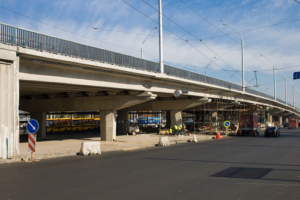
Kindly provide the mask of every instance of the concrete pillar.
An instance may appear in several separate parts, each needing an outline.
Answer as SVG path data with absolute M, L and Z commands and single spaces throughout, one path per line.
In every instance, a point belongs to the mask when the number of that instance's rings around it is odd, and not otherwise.
M 182 111 L 180 110 L 170 110 L 171 126 L 172 127 L 174 127 L 174 125 L 180 125 L 182 122 Z
M 272 124 L 273 120 L 273 116 L 269 114 L 269 122 L 271 122 Z
M 101 140 L 104 141 L 113 141 L 115 138 L 116 140 L 116 111 L 114 110 L 100 110 L 100 132 Z
M 283 124 L 282 121 L 283 123 L 282 117 L 278 117 L 279 121 L 279 125 L 283 125 Z
M 118 120 L 117 127 L 118 125 L 117 131 L 118 129 L 118 135 L 125 135 L 127 134 L 128 118 L 128 112 L 126 111 L 118 111 Z
M 37 138 L 45 138 L 46 136 L 46 112 L 31 112 L 31 119 L 34 119 L 38 121 L 39 125 L 39 129 L 37 133 L 35 134 L 37 134 Z
M 285 122 L 288 122 L 289 119 L 287 118 L 286 117 Z
M 0 57 L 9 55 L 16 60 L 12 61 L 0 61 L 0 158 L 4 159 L 9 158 L 16 158 L 19 153 L 19 76 L 19 60 L 16 56 L 15 51 L 14 53 L 4 52 L 0 48 Z

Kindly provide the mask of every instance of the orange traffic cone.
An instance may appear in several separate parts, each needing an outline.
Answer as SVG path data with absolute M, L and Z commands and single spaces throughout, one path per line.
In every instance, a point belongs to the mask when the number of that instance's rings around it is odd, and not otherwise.
M 217 139 L 221 139 L 221 134 L 218 132 L 217 131 L 216 138 Z

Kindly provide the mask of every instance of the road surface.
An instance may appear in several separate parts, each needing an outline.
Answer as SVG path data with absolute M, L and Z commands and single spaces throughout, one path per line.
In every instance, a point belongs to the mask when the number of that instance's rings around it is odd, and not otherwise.
M 261 135 L 257 137 L 232 137 L 227 139 L 213 140 L 197 143 L 180 144 L 169 147 L 156 147 L 134 151 L 105 153 L 101 155 L 84 157 L 80 156 L 48 160 L 43 160 L 38 163 L 17 163 L 0 165 L 0 199 L 52 199 L 119 199 L 142 200 L 164 199 L 168 200 L 181 199 L 218 199 L 227 200 L 290 199 L 300 199 L 300 129 L 289 130 L 285 128 L 281 128 L 281 138 L 266 138 Z

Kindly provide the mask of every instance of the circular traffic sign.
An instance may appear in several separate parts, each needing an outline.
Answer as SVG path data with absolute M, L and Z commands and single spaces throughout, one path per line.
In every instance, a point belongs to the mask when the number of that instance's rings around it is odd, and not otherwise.
M 225 129 L 226 128 L 230 127 L 230 122 L 229 121 L 225 121 L 224 124 Z
M 28 121 L 27 125 L 27 129 L 29 133 L 33 134 L 37 132 L 39 128 L 39 123 L 36 121 L 38 120 L 32 119 L 29 121 Z
M 181 95 L 180 94 L 179 90 L 175 90 L 174 93 L 174 97 L 177 98 Z

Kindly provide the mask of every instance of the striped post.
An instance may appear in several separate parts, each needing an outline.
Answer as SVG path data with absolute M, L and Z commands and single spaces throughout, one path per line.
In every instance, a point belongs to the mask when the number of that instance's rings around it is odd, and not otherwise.
M 31 152 L 31 161 L 33 161 L 33 152 L 35 152 L 36 142 L 36 134 L 28 134 L 28 151 Z

